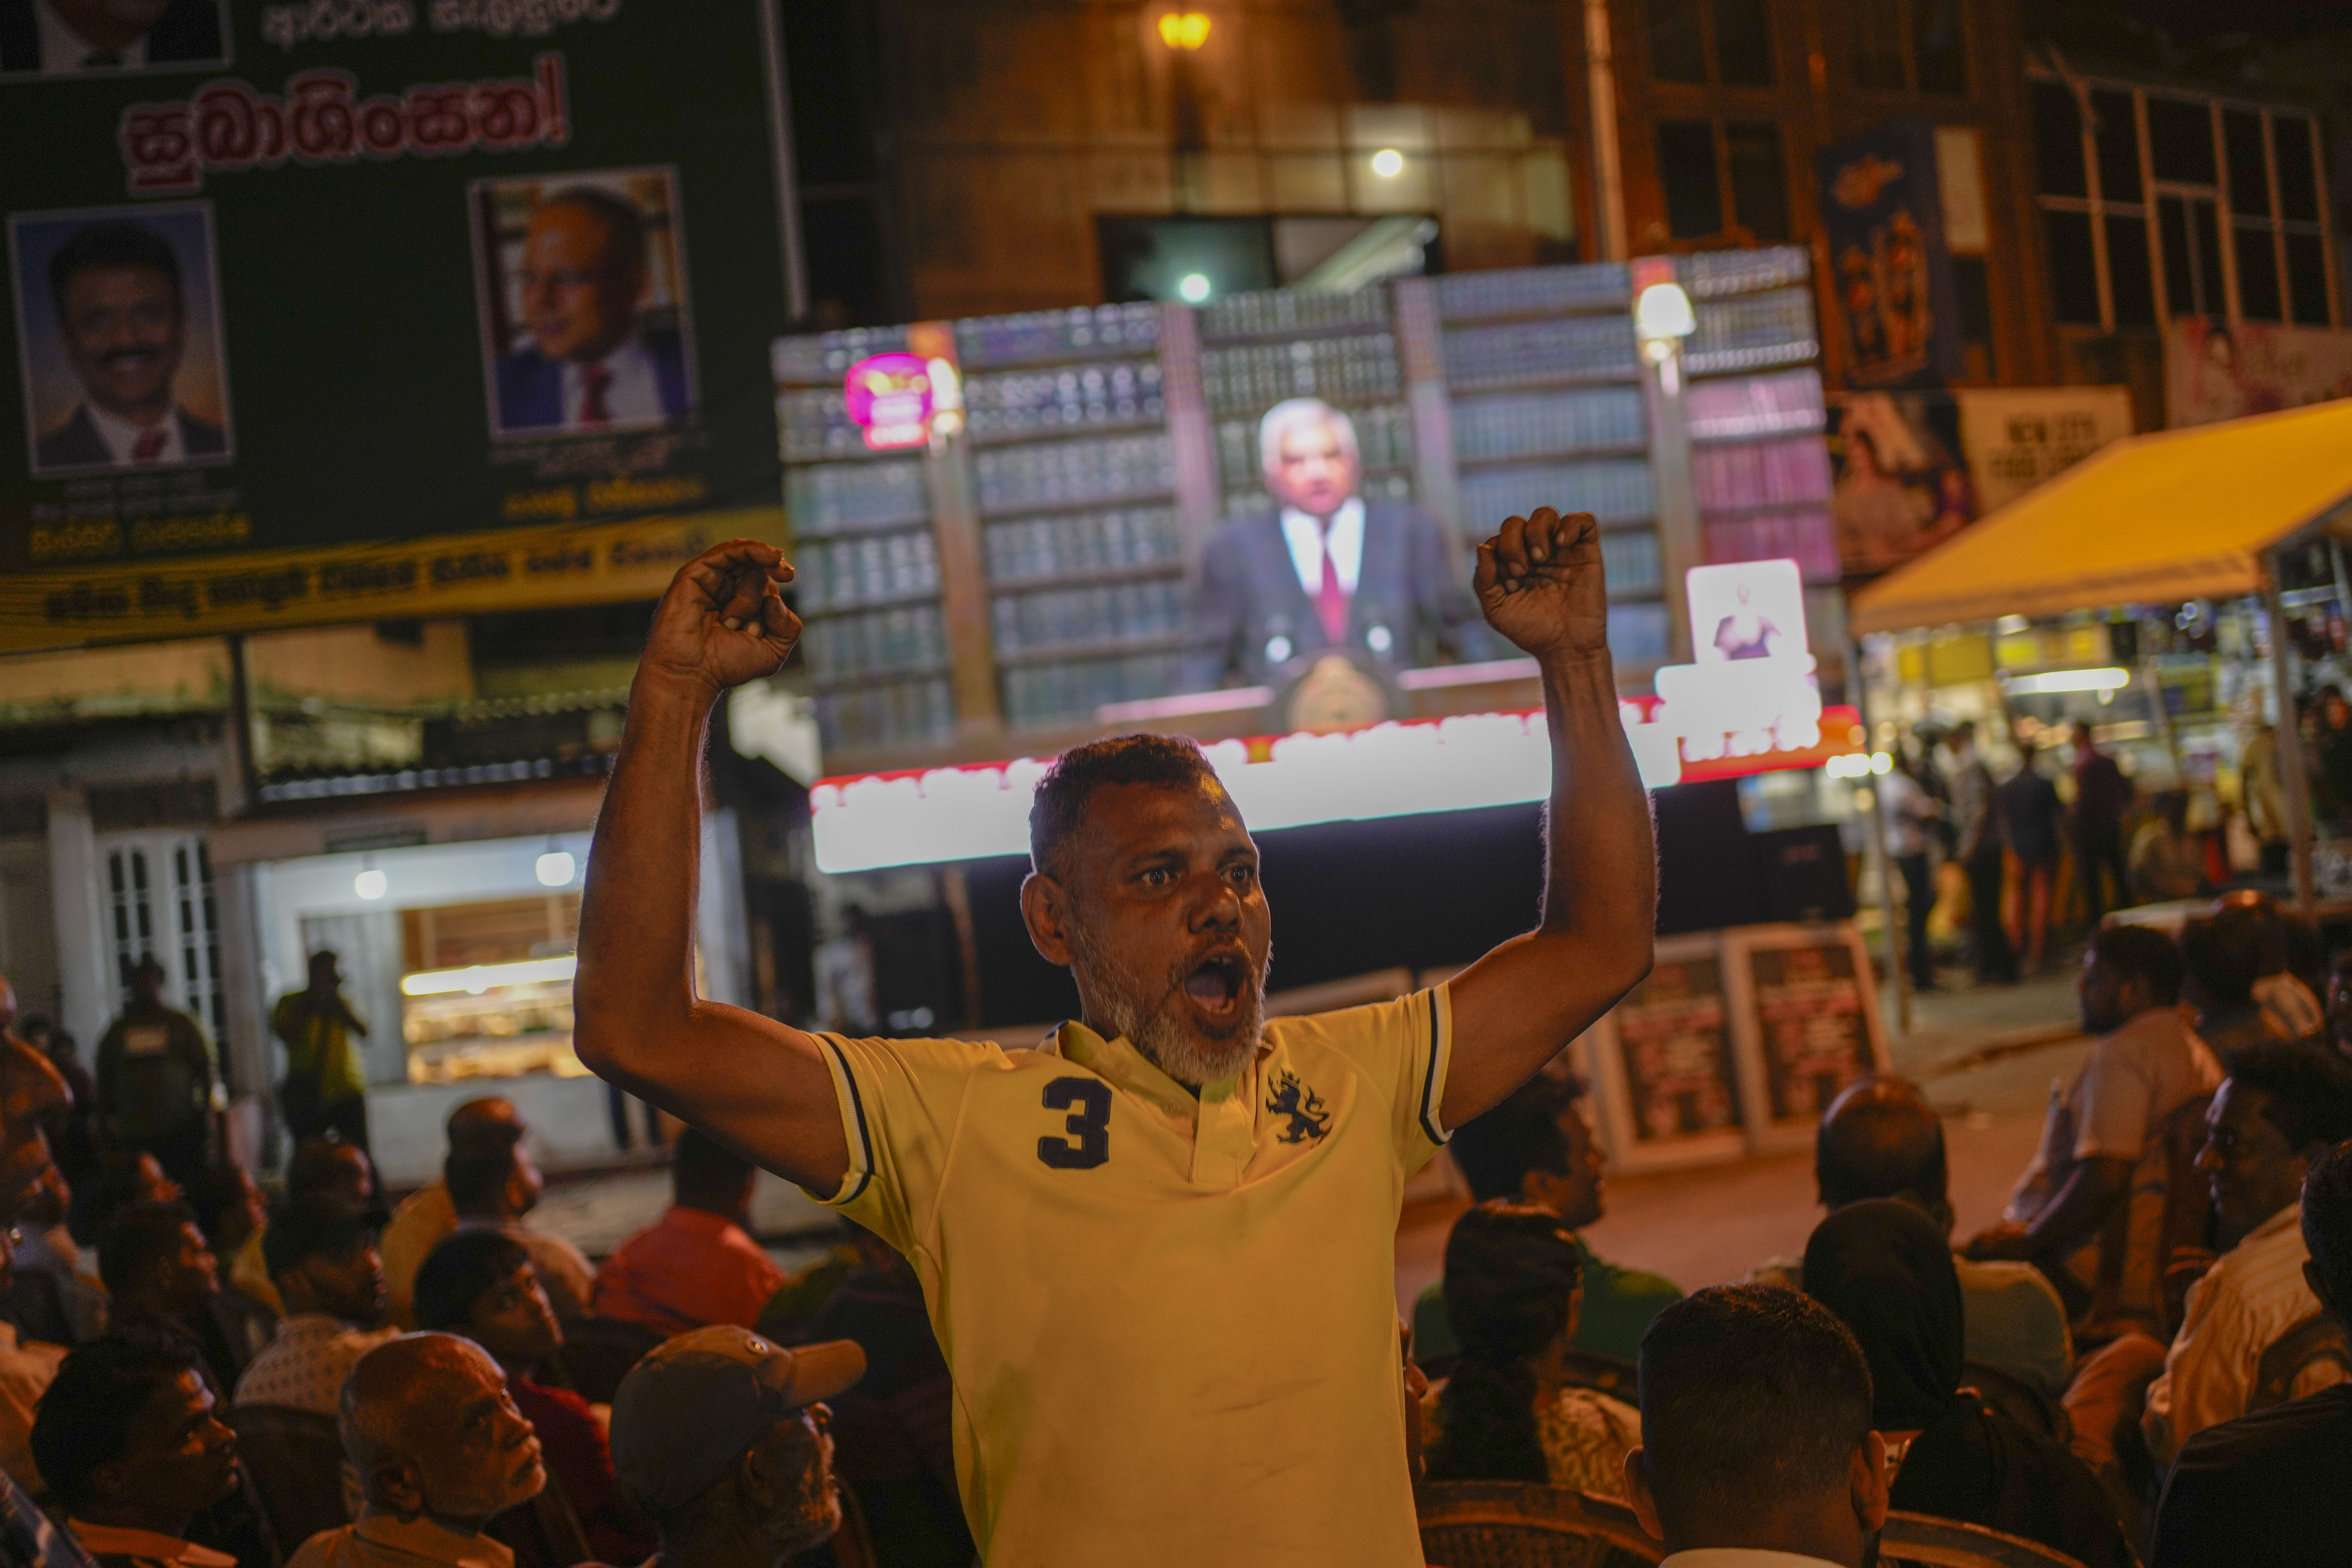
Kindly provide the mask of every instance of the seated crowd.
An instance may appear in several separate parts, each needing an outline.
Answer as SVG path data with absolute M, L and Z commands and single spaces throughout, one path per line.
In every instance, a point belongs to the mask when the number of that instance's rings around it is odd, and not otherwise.
M 1599 1258 L 1580 1233 L 1602 1215 L 1601 1156 L 1576 1081 L 1555 1066 L 1455 1134 L 1451 1156 L 1476 1198 L 1446 1239 L 1443 1274 L 1402 1327 L 1406 1427 L 1425 1502 L 1454 1482 L 1519 1482 L 1583 1493 L 1675 1552 L 1721 1549 L 1859 1567 L 1913 1514 L 2019 1536 L 2089 1568 L 2236 1563 L 2343 1561 L 2352 1510 L 2325 1478 L 2352 1449 L 2352 1068 L 2343 1050 L 2352 971 L 2318 995 L 2288 970 L 2277 911 L 2239 900 L 2171 937 L 2125 925 L 2095 935 L 2076 986 L 2088 1053 L 2062 1089 L 2002 1222 L 1956 1247 L 1943 1122 L 1916 1085 L 1884 1075 L 1850 1084 L 1821 1116 L 1813 1167 L 1823 1215 L 1801 1251 L 1696 1293 Z M 830 1563 L 960 1568 L 975 1555 L 956 1493 L 950 1374 L 909 1261 L 865 1233 L 789 1279 L 753 1238 L 751 1164 L 690 1129 L 674 1142 L 671 1206 L 598 1266 L 529 1217 L 542 1191 L 524 1119 L 509 1100 L 473 1100 L 451 1112 L 443 1175 L 386 1214 L 364 1152 L 329 1139 L 297 1149 L 274 1206 L 235 1168 L 204 1171 L 185 1193 L 149 1157 L 109 1155 L 83 1203 L 47 1157 L 37 1113 L 55 1075 L 26 1089 L 8 1076 L 0 1288 L 0 1568 L 575 1568 L 581 1564 L 767 1568 L 834 1540 Z

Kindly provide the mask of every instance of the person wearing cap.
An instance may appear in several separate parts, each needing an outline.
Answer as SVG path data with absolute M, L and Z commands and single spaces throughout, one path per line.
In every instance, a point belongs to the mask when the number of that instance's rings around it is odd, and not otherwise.
M 646 1356 L 621 1382 L 613 1405 L 611 1447 L 622 1486 L 659 1531 L 660 1552 L 646 1568 L 770 1568 L 829 1539 L 841 1523 L 841 1505 L 834 1484 L 826 1400 L 850 1388 L 865 1373 L 865 1355 L 856 1342 L 836 1341 L 787 1349 L 738 1327 L 714 1325 L 675 1337 Z
M 289 1559 L 286 1568 L 513 1568 L 513 1552 L 484 1531 L 492 1517 L 537 1497 L 547 1480 L 538 1438 L 509 1394 L 503 1373 L 482 1349 L 452 1334 L 415 1333 L 389 1340 L 362 1356 L 343 1387 L 338 1424 L 346 1458 L 360 1475 L 367 1508 L 357 1522 L 313 1535 Z
M 451 1237 L 435 1249 L 416 1276 L 414 1308 L 422 1329 L 464 1335 L 488 1352 L 506 1373 L 509 1395 L 538 1435 L 548 1473 L 580 1522 L 588 1545 L 601 1561 L 626 1565 L 639 1563 L 655 1549 L 650 1526 L 621 1498 L 604 1430 L 586 1400 L 571 1389 L 542 1384 L 530 1376 L 530 1369 L 554 1354 L 563 1343 L 563 1333 L 527 1249 L 511 1237 L 491 1230 L 467 1230 Z
M 348 1373 L 367 1352 L 396 1334 L 396 1330 L 380 1327 L 384 1300 L 382 1264 L 375 1241 L 382 1213 L 350 1214 L 328 1194 L 312 1192 L 280 1207 L 262 1236 L 270 1277 L 287 1310 L 275 1335 L 236 1381 L 233 1405 L 271 1405 L 335 1415 Z

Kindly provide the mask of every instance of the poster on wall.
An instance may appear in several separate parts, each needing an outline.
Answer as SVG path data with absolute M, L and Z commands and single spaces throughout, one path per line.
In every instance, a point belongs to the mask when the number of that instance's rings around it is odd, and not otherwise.
M 1612 1038 L 1601 1042 L 1615 1118 L 1613 1153 L 1620 1163 L 1635 1168 L 1736 1153 L 1745 1145 L 1731 1021 L 1721 959 L 1713 936 L 1663 940 L 1653 972 L 1611 1015 Z
M 2172 427 L 2205 424 L 2352 395 L 2352 331 L 2245 322 L 2233 326 L 2207 317 L 2175 316 L 2166 328 L 2165 349 L 2168 416 Z
M 1933 385 L 1965 374 L 1952 261 L 1947 247 L 1936 129 L 1926 118 L 1911 116 L 1821 149 L 1814 159 L 1823 232 L 1831 268 L 1832 321 L 1847 384 L 1856 388 Z
M 1827 437 L 1833 473 L 1831 510 L 1842 567 L 1848 581 L 1874 577 L 1902 564 L 1966 527 L 1979 512 L 1969 469 L 1964 459 L 1959 406 L 1948 393 L 1908 391 L 1828 394 Z
M 1966 388 L 1953 393 L 1959 409 L 1958 430 L 1979 514 L 1989 514 L 2108 444 L 2135 433 L 2129 390 L 2123 387 Z
M 11 286 L 0 409 L 0 650 L 653 594 L 698 541 L 780 531 L 767 344 L 787 323 L 769 61 L 761 9 L 746 0 L 697 9 L 693 26 L 645 0 L 321 5 L 190 0 L 137 5 L 56 7 L 0 2 L 0 101 L 42 128 L 42 156 L 9 160 L 1 174 Z
M 1777 1133 L 1811 1141 L 1822 1112 L 1843 1088 L 1880 1066 L 1884 1057 L 1868 963 L 1852 927 L 1760 929 L 1742 933 L 1730 961 L 1739 965 L 1757 1024 L 1756 1098 L 1759 1142 Z

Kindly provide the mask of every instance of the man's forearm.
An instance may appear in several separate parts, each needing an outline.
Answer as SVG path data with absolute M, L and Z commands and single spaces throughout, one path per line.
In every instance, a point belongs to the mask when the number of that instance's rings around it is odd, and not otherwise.
M 1604 941 L 1646 955 L 1654 943 L 1656 890 L 1655 852 L 1648 802 L 1620 718 L 1612 660 L 1604 651 L 1581 657 L 1556 656 L 1544 660 L 1543 681 L 1554 772 L 1549 806 L 1548 860 L 1541 930 L 1574 932 L 1586 941 Z
M 682 1021 L 692 1005 L 691 936 L 700 850 L 701 761 L 712 698 L 693 689 L 640 679 L 634 688 L 621 750 L 592 843 L 583 890 L 576 993 L 578 1024 L 574 1043 L 584 1061 L 601 1070 Z

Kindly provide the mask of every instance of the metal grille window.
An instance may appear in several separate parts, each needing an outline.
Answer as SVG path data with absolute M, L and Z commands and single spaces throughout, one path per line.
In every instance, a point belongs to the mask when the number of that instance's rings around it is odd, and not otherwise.
M 1658 163 L 1671 234 L 1677 238 L 1704 238 L 1738 227 L 1748 243 L 1780 242 L 1790 237 L 1784 153 L 1779 126 L 1768 121 L 1661 121 L 1657 127 Z
M 2321 221 L 2323 173 L 2316 124 L 2305 114 L 2103 81 L 2067 81 L 2042 77 L 2032 83 L 2041 209 L 2053 310 L 2060 322 L 2105 329 L 2154 326 L 2172 315 L 2207 315 L 2230 321 L 2331 325 L 2339 318 L 2332 283 L 2331 238 Z
M 1725 86 L 1771 87 L 1775 80 L 1769 0 L 1649 0 L 1648 10 L 1652 76 L 1662 81 Z
M 151 953 L 166 970 L 164 1001 L 196 1016 L 217 1047 L 226 1026 L 225 994 L 221 981 L 216 906 L 205 847 L 200 837 L 174 832 L 104 836 L 110 926 L 118 977 L 126 984 L 131 966 Z
M 1868 89 L 1962 95 L 1967 92 L 1966 40 L 1960 0 L 1854 0 L 1847 22 L 1855 84 Z

